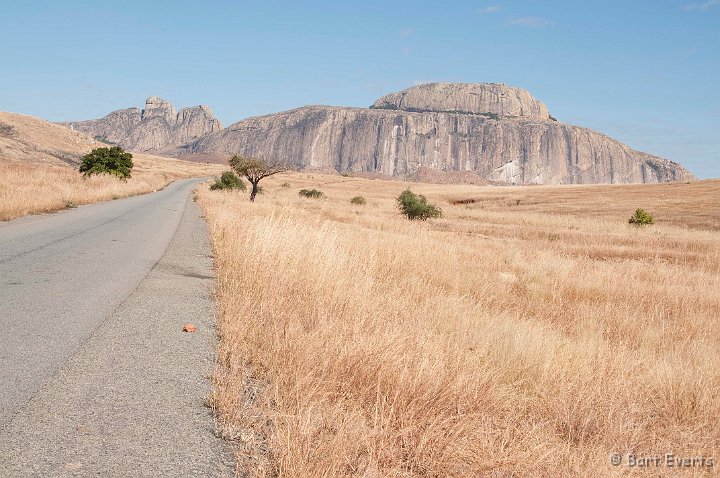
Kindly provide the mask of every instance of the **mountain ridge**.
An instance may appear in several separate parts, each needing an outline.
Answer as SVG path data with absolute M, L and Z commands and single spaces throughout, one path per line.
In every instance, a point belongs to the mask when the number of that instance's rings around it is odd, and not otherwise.
M 421 169 L 477 175 L 480 179 L 507 184 L 653 183 L 695 179 L 693 175 L 678 163 L 635 150 L 604 134 L 558 121 L 550 115 L 548 108 L 524 89 L 496 83 L 428 83 L 385 95 L 368 108 L 314 105 L 243 119 L 223 129 L 212 128 L 186 142 L 172 142 L 170 137 L 154 150 L 157 154 L 198 159 L 221 158 L 234 154 L 259 157 L 297 169 L 334 170 L 340 173 L 377 174 L 408 179 L 416 177 Z M 134 130 L 141 136 L 148 128 L 140 123 Z M 169 116 L 166 104 L 156 109 L 153 101 L 153 108 Z M 130 149 L 141 141 L 128 142 Z
M 101 119 L 59 123 L 74 129 L 89 134 L 99 140 L 119 145 L 126 149 L 139 152 L 157 152 L 168 146 L 186 143 L 208 133 L 222 129 L 222 124 L 214 115 L 210 106 L 202 105 L 185 108 L 177 111 L 171 103 L 157 96 L 147 97 L 144 109 L 133 107 L 113 111 Z

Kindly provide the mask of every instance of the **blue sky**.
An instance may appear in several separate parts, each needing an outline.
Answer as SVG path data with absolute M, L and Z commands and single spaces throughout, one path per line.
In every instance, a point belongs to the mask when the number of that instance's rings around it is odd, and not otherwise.
M 596 129 L 641 150 L 683 163 L 700 178 L 720 177 L 720 0 L 592 1 L 384 1 L 252 2 L 201 0 L 186 1 L 32 1 L 4 2 L 0 19 L 0 110 L 30 114 L 54 121 L 98 118 L 115 109 L 143 105 L 147 95 L 163 96 L 179 107 L 208 103 L 226 126 L 245 117 L 280 111 L 308 104 L 366 106 L 384 94 L 428 81 L 499 82 L 522 87 L 547 104 L 552 114 L 561 121 Z

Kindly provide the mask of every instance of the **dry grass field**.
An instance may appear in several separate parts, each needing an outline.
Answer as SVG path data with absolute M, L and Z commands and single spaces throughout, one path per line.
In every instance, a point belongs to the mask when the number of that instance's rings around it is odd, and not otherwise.
M 124 181 L 105 175 L 84 178 L 74 167 L 0 160 L 0 220 L 8 220 L 25 215 L 49 212 L 80 205 L 145 193 L 164 188 L 171 181 L 183 178 L 219 175 L 225 168 L 218 165 L 202 164 L 144 155 L 135 154 L 133 160 L 135 165 L 130 180 Z
M 79 158 L 95 148 L 108 146 L 79 132 L 29 116 L 0 112 L 0 221 L 7 220 L 26 215 L 53 211 L 69 207 L 144 193 L 163 188 L 172 181 L 181 178 L 219 175 L 225 168 L 216 164 L 201 164 L 142 154 L 134 154 L 132 178 L 125 182 L 108 176 L 84 178 L 77 172 Z
M 316 477 L 589 477 L 622 476 L 713 476 L 720 467 L 629 467 L 626 455 L 720 458 L 720 181 L 663 185 L 512 188 L 409 184 L 444 209 L 444 218 L 414 223 L 400 216 L 393 200 L 408 183 L 288 173 L 267 179 L 256 203 L 249 203 L 246 194 L 201 190 L 198 196 L 208 218 L 217 260 L 220 346 L 211 405 L 216 409 L 226 436 L 236 442 L 240 466 L 253 476 Z M 657 224 L 637 229 L 626 222 L 639 206 L 654 214 Z M 328 198 L 316 200 L 297 197 L 299 188 L 320 188 Z M 350 205 L 350 197 L 360 194 L 368 200 L 365 206 Z M 620 467 L 609 464 L 613 452 L 624 455 Z

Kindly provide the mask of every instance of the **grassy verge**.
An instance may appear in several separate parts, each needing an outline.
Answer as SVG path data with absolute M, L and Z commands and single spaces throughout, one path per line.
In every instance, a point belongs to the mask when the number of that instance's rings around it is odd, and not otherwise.
M 610 466 L 610 453 L 720 457 L 720 327 L 720 233 L 715 214 L 720 208 L 720 182 L 658 186 L 527 188 L 421 185 L 412 188 L 443 208 L 444 218 L 421 223 L 405 220 L 393 203 L 407 183 L 288 175 L 268 181 L 265 194 L 252 205 L 244 194 L 200 190 L 199 198 L 209 222 L 218 269 L 220 351 L 212 400 L 227 436 L 238 444 L 238 459 L 253 476 L 517 476 L 590 477 L 647 473 L 656 476 L 711 474 L 715 469 L 635 468 Z M 626 220 L 638 206 L 655 213 L 656 225 L 642 229 L 628 225 Z M 323 190 L 326 201 L 305 201 L 296 192 L 309 186 Z M 368 200 L 364 207 L 353 206 L 348 200 L 359 192 Z
M 55 211 L 69 207 L 140 194 L 163 188 L 173 180 L 190 177 L 219 175 L 223 168 L 218 165 L 201 164 L 143 155 L 134 155 L 136 166 L 133 170 L 132 178 L 125 182 L 109 176 L 95 176 L 85 179 L 74 168 L 9 160 L 0 161 L 0 220 L 8 220 L 25 215 Z

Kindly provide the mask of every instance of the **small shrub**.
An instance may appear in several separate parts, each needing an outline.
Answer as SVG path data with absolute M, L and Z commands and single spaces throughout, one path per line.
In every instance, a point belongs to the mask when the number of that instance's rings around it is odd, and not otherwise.
M 7 137 L 13 137 L 15 133 L 14 127 L 11 125 L 4 123 L 0 123 L 0 136 Z
M 231 190 L 236 189 L 241 191 L 245 191 L 246 187 L 244 183 L 234 172 L 230 171 L 226 171 L 222 173 L 220 178 L 215 181 L 215 183 L 210 186 L 210 190 Z
M 362 205 L 366 204 L 366 201 L 364 197 L 360 196 L 355 196 L 350 200 L 351 204 L 358 205 Z
M 473 198 L 467 198 L 469 199 L 465 199 L 449 200 L 450 204 L 455 205 L 460 205 L 473 204 L 477 202 L 478 202 L 478 200 Z
M 299 191 L 299 195 L 303 197 L 316 199 L 324 197 L 324 193 L 318 190 L 314 189 L 309 190 L 305 189 L 303 189 Z
M 482 116 L 484 116 L 497 121 L 501 118 L 500 117 L 497 113 L 485 112 L 487 113 L 478 113 Z M 461 113 L 465 113 L 463 112 L 458 112 Z
M 290 184 L 287 182 L 285 182 L 281 184 L 281 187 L 284 188 L 290 188 Z
M 124 180 L 131 177 L 131 171 L 133 167 L 132 154 L 125 152 L 120 146 L 115 146 L 110 148 L 99 148 L 95 149 L 83 157 L 79 170 L 85 176 L 90 176 L 94 174 L 107 174 L 112 175 Z
M 653 216 L 642 209 L 638 208 L 635 212 L 630 218 L 628 222 L 631 224 L 639 226 L 653 224 L 654 220 Z
M 94 135 L 94 139 L 100 142 L 110 145 L 114 145 L 117 143 L 112 143 L 114 142 L 108 140 L 107 137 L 99 135 L 95 136 Z
M 442 216 L 442 210 L 434 205 L 427 202 L 426 196 L 414 194 L 409 188 L 408 190 L 403 191 L 397 199 L 398 206 L 401 210 L 403 214 L 411 220 L 419 219 L 420 220 L 426 220 L 429 218 L 437 218 Z
M 397 105 L 390 103 L 383 103 L 379 105 L 372 105 L 368 107 L 371 109 L 386 109 L 395 110 L 399 109 Z

